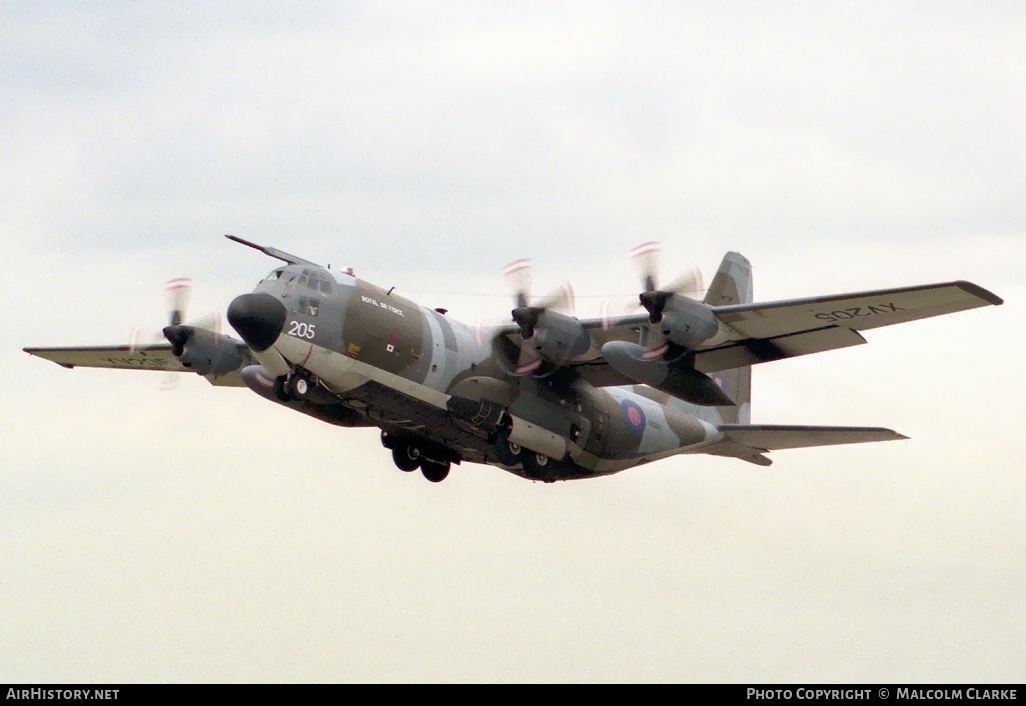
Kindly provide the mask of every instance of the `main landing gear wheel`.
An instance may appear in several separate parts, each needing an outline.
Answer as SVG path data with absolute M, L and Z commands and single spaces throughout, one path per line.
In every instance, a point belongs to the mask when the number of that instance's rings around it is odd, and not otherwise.
M 521 462 L 524 454 L 520 445 L 510 441 L 504 436 L 500 435 L 495 444 L 496 456 L 501 463 L 507 466 L 514 466 Z
M 436 483 L 443 481 L 448 476 L 450 469 L 450 462 L 445 462 L 441 463 L 425 459 L 421 461 L 421 471 L 425 478 L 429 481 Z
M 540 476 L 545 474 L 550 470 L 549 466 L 550 458 L 544 454 L 528 451 L 523 455 L 523 465 L 524 469 L 533 475 Z
M 411 472 L 422 466 L 421 451 L 415 444 L 398 443 L 393 450 L 392 454 L 395 465 L 401 470 L 405 472 Z

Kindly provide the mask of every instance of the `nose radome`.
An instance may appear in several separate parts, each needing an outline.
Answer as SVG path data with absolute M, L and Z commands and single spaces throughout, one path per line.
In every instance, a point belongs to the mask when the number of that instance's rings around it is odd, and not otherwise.
M 287 315 L 286 307 L 274 297 L 266 293 L 250 293 L 238 296 L 231 303 L 227 312 L 228 321 L 252 350 L 259 352 L 268 349 L 277 339 L 283 329 Z

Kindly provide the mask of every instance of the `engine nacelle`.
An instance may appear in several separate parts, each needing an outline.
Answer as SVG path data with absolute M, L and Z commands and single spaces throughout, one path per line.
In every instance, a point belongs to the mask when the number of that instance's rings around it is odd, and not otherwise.
M 702 406 L 731 406 L 735 404 L 715 381 L 708 376 L 694 369 L 686 356 L 681 356 L 677 361 L 668 362 L 664 359 L 644 360 L 645 348 L 638 344 L 621 341 L 611 341 L 602 346 L 602 354 L 606 361 L 614 370 L 639 383 L 648 385 L 685 401 Z
M 492 342 L 493 354 L 505 372 L 515 375 L 518 366 L 522 361 L 522 348 L 527 348 L 547 363 L 558 365 L 579 358 L 591 349 L 591 338 L 579 320 L 573 317 L 542 309 L 524 307 L 513 312 L 520 317 L 522 331 L 526 330 L 529 334 L 527 338 L 523 338 L 523 333 L 510 335 L 502 334 L 495 337 Z M 552 365 L 543 365 L 532 371 L 534 375 L 541 376 L 552 371 Z
M 591 346 L 591 339 L 581 323 L 577 318 L 546 310 L 541 313 L 534 329 L 534 334 L 527 342 L 543 359 L 558 364 L 574 359 L 588 352 Z
M 662 333 L 664 337 L 676 344 L 693 350 L 715 336 L 719 330 L 719 323 L 710 306 L 702 302 L 682 296 L 673 296 L 666 304 L 657 320 L 653 322 L 653 327 Z
M 172 355 L 180 361 L 183 366 L 202 375 L 223 375 L 238 369 L 242 364 L 243 360 L 237 348 L 236 342 L 229 338 L 205 329 L 188 326 L 177 325 L 164 328 L 164 335 L 172 343 Z

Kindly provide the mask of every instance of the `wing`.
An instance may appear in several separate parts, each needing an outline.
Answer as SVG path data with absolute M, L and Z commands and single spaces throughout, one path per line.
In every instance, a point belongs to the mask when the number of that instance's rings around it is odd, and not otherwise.
M 70 369 L 77 367 L 108 368 L 193 373 L 191 369 L 185 367 L 171 354 L 171 344 L 158 344 L 134 349 L 127 345 L 109 346 L 44 348 L 23 348 L 25 352 L 56 363 Z M 246 386 L 237 371 L 219 376 L 205 376 L 213 385 L 240 387 Z M 238 342 L 243 359 L 250 360 L 250 354 L 245 344 Z
M 720 323 L 720 333 L 695 352 L 695 369 L 707 373 L 862 344 L 866 342 L 859 331 L 957 312 L 984 306 L 1002 304 L 1003 300 L 982 287 L 966 281 L 954 282 L 762 303 L 714 307 L 713 311 Z M 641 314 L 611 321 L 595 319 L 582 322 L 598 348 L 605 342 L 614 340 L 637 341 L 642 327 L 647 323 L 647 315 Z M 579 373 L 594 384 L 627 384 L 620 375 L 609 369 L 600 356 L 578 365 Z
M 908 437 L 889 429 L 876 427 L 781 426 L 775 425 L 736 425 L 724 424 L 717 427 L 724 437 L 710 446 L 703 447 L 696 452 L 737 458 L 759 465 L 770 465 L 771 461 L 763 455 L 767 452 L 775 450 L 886 441 L 907 439 Z
M 755 304 L 745 304 L 715 308 L 717 317 L 746 337 L 765 338 L 798 332 L 828 325 L 842 326 L 856 330 L 863 330 L 967 310 L 984 306 L 1002 304 L 1003 300 L 987 290 L 965 280 L 945 283 Z

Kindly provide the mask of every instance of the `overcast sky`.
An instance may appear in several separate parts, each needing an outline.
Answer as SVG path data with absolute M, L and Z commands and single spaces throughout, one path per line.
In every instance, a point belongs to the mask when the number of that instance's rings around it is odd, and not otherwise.
M 0 378 L 0 682 L 309 681 L 675 681 L 1021 681 L 1026 671 L 1026 450 L 1021 421 L 1026 280 L 1026 6 L 1016 2 L 858 3 L 305 3 L 302 10 L 235 4 L 15 2 L 0 6 L 0 239 L 6 260 Z M 644 240 L 662 240 L 664 277 L 698 264 L 710 278 L 725 250 L 739 250 L 753 262 L 757 300 L 968 279 L 1004 297 L 1005 305 L 867 333 L 869 345 L 761 366 L 754 373 L 753 422 L 890 426 L 912 438 L 904 442 L 774 453 L 772 469 L 713 457 L 676 457 L 596 481 L 537 485 L 491 467 L 464 464 L 439 486 L 396 470 L 374 431 L 335 428 L 272 405 L 243 389 L 216 389 L 193 377 L 162 393 L 160 373 L 65 369 L 22 353 L 23 346 L 124 343 L 132 326 L 163 326 L 163 281 L 179 275 L 196 279 L 192 313 L 221 312 L 276 264 L 221 237 L 233 233 L 356 273 L 469 321 L 507 316 L 511 299 L 498 271 L 513 258 L 532 257 L 538 290 L 569 278 L 585 315 L 604 297 L 634 295 L 639 285 L 626 253 Z

